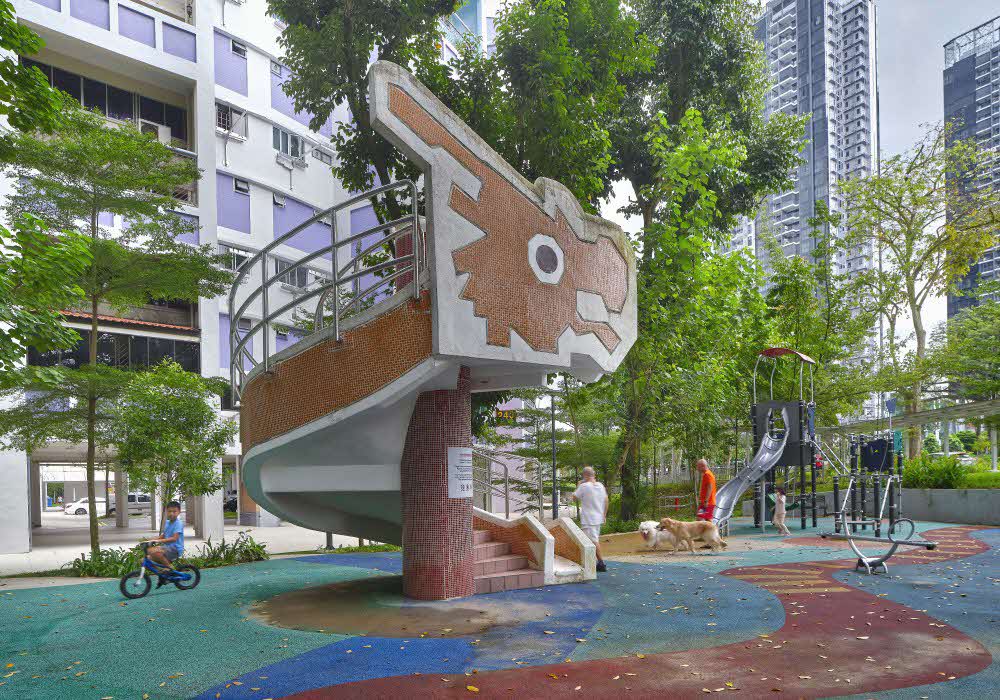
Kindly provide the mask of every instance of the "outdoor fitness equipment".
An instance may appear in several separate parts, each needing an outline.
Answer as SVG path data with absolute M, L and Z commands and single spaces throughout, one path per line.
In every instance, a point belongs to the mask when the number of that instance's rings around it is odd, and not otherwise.
M 148 549 L 154 544 L 149 542 L 143 542 L 139 544 L 143 551 L 143 558 L 139 569 L 129 572 L 121 578 L 119 587 L 121 592 L 126 598 L 135 599 L 143 597 L 151 590 L 151 574 L 156 574 L 158 578 L 157 588 L 168 583 L 173 583 L 178 589 L 187 590 L 195 588 L 200 581 L 200 570 L 194 564 L 182 564 L 173 569 L 164 566 L 150 559 L 148 555 Z
M 894 443 L 890 432 L 888 437 L 881 435 L 850 435 L 850 469 L 846 491 L 840 488 L 840 475 L 834 477 L 835 531 L 820 533 L 821 538 L 846 540 L 857 558 L 855 570 L 864 569 L 869 575 L 888 571 L 886 562 L 892 557 L 900 546 L 913 546 L 933 550 L 938 543 L 914 538 L 915 526 L 912 520 L 901 517 L 901 488 L 903 465 L 902 454 L 894 454 Z M 878 549 L 877 553 L 863 552 L 860 543 L 871 543 L 878 546 L 867 549 Z M 867 493 L 870 486 L 872 492 L 871 517 L 868 517 Z M 881 537 L 882 523 L 888 519 L 887 538 Z M 870 525 L 875 536 L 863 535 Z M 881 484 L 885 475 L 884 490 Z

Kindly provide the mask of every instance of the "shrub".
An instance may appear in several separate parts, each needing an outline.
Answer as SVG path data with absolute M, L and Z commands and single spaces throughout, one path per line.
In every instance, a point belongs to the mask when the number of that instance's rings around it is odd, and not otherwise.
M 228 542 L 224 539 L 215 545 L 209 540 L 198 548 L 192 555 L 182 557 L 182 561 L 193 564 L 204 569 L 265 560 L 269 558 L 265 545 L 257 542 L 246 532 L 240 532 L 234 541 Z M 65 567 L 75 576 L 84 577 L 101 577 L 118 578 L 138 568 L 142 557 L 142 550 L 137 546 L 131 549 L 121 548 L 109 548 L 100 550 L 99 556 L 93 558 L 84 553 Z
M 329 550 L 321 546 L 317 549 L 322 553 L 343 554 L 356 553 L 398 552 L 403 550 L 397 545 L 377 543 L 357 546 L 350 546 L 340 545 L 333 549 Z
M 902 484 L 904 488 L 950 489 L 959 488 L 962 481 L 966 475 L 967 469 L 958 463 L 957 458 L 952 456 L 934 458 L 922 453 L 919 457 L 909 460 L 905 463 Z
M 962 488 L 988 489 L 1000 489 L 1000 472 L 975 472 L 966 474 L 962 480 L 961 485 Z

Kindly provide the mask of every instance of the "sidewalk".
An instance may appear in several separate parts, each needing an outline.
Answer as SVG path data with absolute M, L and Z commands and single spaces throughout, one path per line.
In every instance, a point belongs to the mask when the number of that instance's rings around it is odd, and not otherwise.
M 85 516 L 63 516 L 59 514 L 52 518 L 46 512 L 42 528 L 34 528 L 32 536 L 32 551 L 24 554 L 0 554 L 0 577 L 16 574 L 59 569 L 84 553 L 89 553 L 89 534 Z M 295 525 L 285 523 L 278 527 L 254 527 L 229 524 L 225 526 L 225 539 L 235 539 L 239 532 L 247 532 L 258 542 L 266 544 L 269 553 L 313 551 L 325 545 L 325 533 L 306 529 Z M 143 539 L 156 536 L 149 528 L 149 517 L 131 518 L 129 529 L 119 529 L 110 521 L 100 529 L 101 547 L 128 547 Z M 204 542 L 195 536 L 193 526 L 185 529 L 185 550 L 192 553 Z M 358 545 L 358 538 L 334 535 L 332 544 L 350 546 Z

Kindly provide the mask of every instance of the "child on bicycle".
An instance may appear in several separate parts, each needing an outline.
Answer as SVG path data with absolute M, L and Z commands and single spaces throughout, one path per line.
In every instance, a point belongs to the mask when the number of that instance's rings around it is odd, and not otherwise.
M 147 554 L 154 561 L 173 570 L 173 563 L 183 554 L 184 546 L 184 522 L 180 517 L 181 507 L 178 501 L 170 501 L 167 505 L 165 511 L 166 522 L 163 527 L 163 537 L 148 540 L 152 543 L 159 543 L 163 546 L 154 547 L 148 550 Z

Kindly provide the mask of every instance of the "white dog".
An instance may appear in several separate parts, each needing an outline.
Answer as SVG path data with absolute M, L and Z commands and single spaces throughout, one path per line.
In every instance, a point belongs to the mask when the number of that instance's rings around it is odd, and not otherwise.
M 673 533 L 668 530 L 659 529 L 660 522 L 654 521 L 644 521 L 640 523 L 639 532 L 649 550 L 654 550 L 658 548 L 660 544 L 669 546 L 671 552 L 677 552 L 677 539 Z

